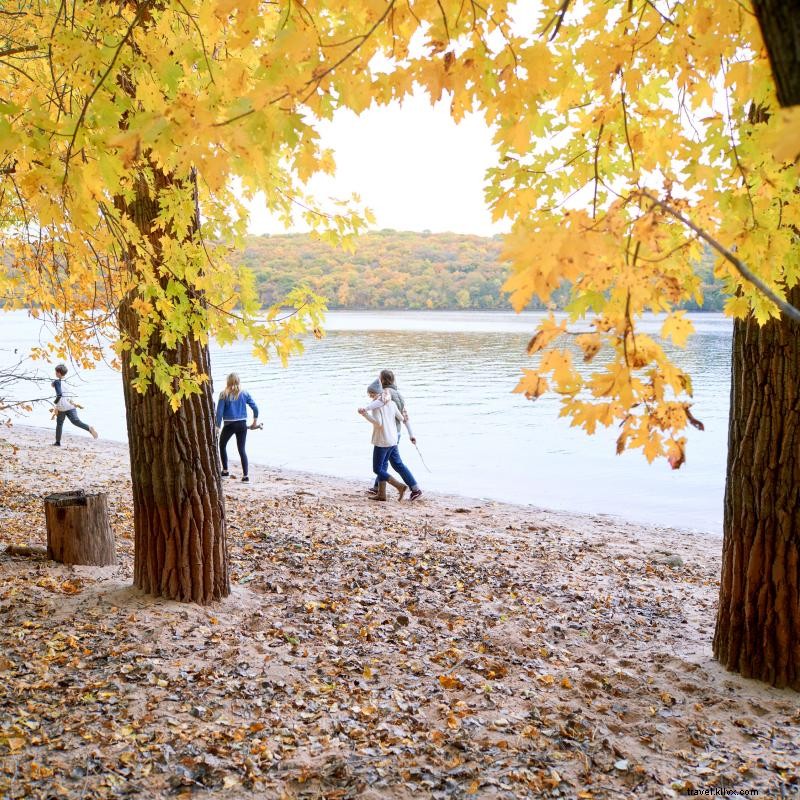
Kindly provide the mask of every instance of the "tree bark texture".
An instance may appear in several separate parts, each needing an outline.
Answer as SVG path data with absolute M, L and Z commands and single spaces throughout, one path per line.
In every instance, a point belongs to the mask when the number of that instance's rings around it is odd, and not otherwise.
M 47 534 L 47 554 L 49 558 L 60 563 L 76 565 L 92 565 L 103 566 L 116 564 L 115 541 L 108 517 L 107 495 L 103 493 L 86 494 L 83 490 L 49 495 L 44 500 Z
M 800 689 L 800 326 L 784 317 L 760 327 L 752 318 L 734 321 L 732 353 L 732 380 L 724 518 L 723 557 L 719 606 L 713 646 L 715 656 L 727 669 L 779 686 Z M 796 307 L 800 304 L 800 284 L 791 290 L 787 299 Z
M 122 371 L 132 478 L 135 536 L 134 585 L 150 594 L 186 602 L 207 604 L 230 594 L 225 515 L 210 382 L 205 383 L 200 394 L 184 399 L 178 411 L 173 412 L 166 396 L 153 384 L 142 395 L 131 386 L 135 375 L 129 352 L 125 351 L 122 358 Z M 152 231 L 158 207 L 145 181 L 139 179 L 135 202 L 127 206 L 118 204 L 150 241 L 154 252 L 160 252 L 158 238 Z M 164 353 L 170 364 L 194 365 L 210 377 L 210 359 L 207 347 L 189 336 L 169 351 L 153 336 L 150 346 L 150 354 Z M 128 296 L 119 309 L 119 320 L 122 333 L 137 339 L 138 316 Z M 157 171 L 155 192 L 172 181 L 171 177 Z
M 800 0 L 754 0 L 753 5 L 767 50 L 775 83 L 778 100 L 781 106 L 790 106 L 800 104 Z

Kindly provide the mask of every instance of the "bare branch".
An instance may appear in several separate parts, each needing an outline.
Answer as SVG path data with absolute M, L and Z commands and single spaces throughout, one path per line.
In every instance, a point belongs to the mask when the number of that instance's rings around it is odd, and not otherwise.
M 0 52 L 0 58 L 4 58 L 15 55 L 19 53 L 34 52 L 39 50 L 39 45 L 28 45 L 9 48 Z
M 642 190 L 635 193 L 646 198 L 695 232 L 699 237 L 705 241 L 731 263 L 743 278 L 755 286 L 790 318 L 794 321 L 800 323 L 800 311 L 778 295 L 760 278 L 754 273 L 737 257 L 710 235 L 683 215 L 676 209 L 646 191 Z

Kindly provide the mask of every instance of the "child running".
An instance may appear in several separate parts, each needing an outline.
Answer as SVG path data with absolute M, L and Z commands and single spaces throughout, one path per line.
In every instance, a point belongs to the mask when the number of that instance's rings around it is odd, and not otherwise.
M 75 405 L 65 396 L 61 381 L 66 375 L 69 369 L 63 364 L 58 364 L 55 368 L 55 379 L 51 384 L 55 392 L 54 404 L 57 412 L 56 423 L 56 434 L 54 446 L 61 446 L 61 441 L 64 421 L 65 417 L 74 425 L 90 433 L 97 440 L 98 434 L 95 428 L 81 421 Z
M 409 485 L 412 489 L 411 499 L 417 499 L 422 493 L 413 476 L 402 462 L 397 451 L 398 433 L 397 423 L 406 421 L 393 400 L 389 391 L 381 387 L 381 382 L 377 380 L 368 386 L 367 391 L 371 401 L 365 408 L 359 408 L 358 413 L 372 424 L 373 468 L 378 480 L 378 489 L 376 494 L 370 497 L 375 500 L 386 501 L 386 483 L 390 484 L 397 489 L 400 501 Z M 390 459 L 406 481 L 408 485 L 394 479 L 387 470 Z M 413 435 L 409 427 L 409 436 Z

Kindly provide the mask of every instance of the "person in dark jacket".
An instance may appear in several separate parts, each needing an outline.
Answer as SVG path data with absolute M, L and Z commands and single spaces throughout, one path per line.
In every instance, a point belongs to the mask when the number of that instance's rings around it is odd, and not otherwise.
M 61 441 L 64 421 L 65 417 L 74 425 L 90 433 L 97 440 L 98 434 L 95 428 L 81 421 L 78 415 L 76 407 L 65 394 L 62 385 L 62 381 L 68 370 L 64 364 L 58 364 L 55 368 L 55 379 L 51 384 L 55 392 L 54 404 L 57 412 L 56 421 L 56 435 L 54 446 L 61 446 Z
M 254 429 L 258 428 L 258 407 L 248 392 L 241 389 L 239 376 L 235 373 L 230 373 L 227 378 L 226 387 L 221 393 L 217 404 L 216 415 L 216 427 L 221 430 L 219 442 L 220 453 L 222 464 L 222 476 L 229 476 L 226 447 L 231 437 L 235 436 L 243 473 L 242 482 L 249 482 L 249 464 L 245 449 L 246 438 L 248 429 L 247 420 L 247 406 L 252 409 L 254 419 L 249 428 Z

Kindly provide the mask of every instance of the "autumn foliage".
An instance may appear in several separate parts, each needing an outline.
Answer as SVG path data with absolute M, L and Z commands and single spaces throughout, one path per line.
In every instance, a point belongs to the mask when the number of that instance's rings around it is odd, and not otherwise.
M 691 266 L 703 255 L 699 238 L 647 197 L 667 199 L 755 267 L 779 294 L 797 282 L 795 171 L 784 166 L 794 155 L 781 114 L 765 112 L 774 106 L 774 90 L 755 18 L 741 5 L 579 4 L 551 3 L 536 14 L 506 7 L 450 2 L 278 5 L 241 0 L 78 5 L 68 18 L 57 1 L 3 17 L 6 86 L 0 126 L 0 156 L 7 188 L 2 200 L 4 249 L 12 254 L 14 269 L 0 274 L 0 291 L 9 305 L 39 304 L 43 314 L 58 315 L 60 343 L 80 359 L 99 355 L 92 332 L 112 328 L 120 298 L 133 294 L 139 329 L 119 340 L 118 351 L 130 350 L 140 389 L 154 382 L 178 403 L 204 379 L 200 371 L 173 366 L 143 346 L 156 334 L 166 349 L 185 336 L 252 337 L 259 355 L 295 353 L 299 335 L 319 323 L 320 302 L 300 291 L 283 300 L 303 311 L 284 323 L 258 320 L 258 294 L 249 273 L 231 264 L 226 247 L 239 241 L 247 220 L 242 200 L 263 190 L 268 208 L 288 222 L 297 210 L 309 223 L 345 238 L 370 220 L 351 206 L 319 202 L 304 189 L 313 174 L 334 170 L 333 154 L 321 150 L 316 125 L 342 107 L 358 112 L 401 97 L 420 85 L 435 99 L 447 95 L 456 121 L 477 107 L 494 127 L 499 164 L 488 173 L 486 196 L 495 218 L 513 223 L 502 254 L 514 271 L 506 286 L 517 309 L 537 298 L 546 304 L 566 279 L 572 287 L 571 320 L 589 319 L 584 358 L 607 346 L 615 356 L 607 366 L 584 380 L 557 338 L 550 338 L 546 360 L 527 372 L 518 390 L 533 396 L 549 386 L 564 395 L 564 411 L 579 425 L 622 423 L 619 448 L 642 447 L 649 459 L 663 453 L 681 464 L 691 382 L 666 356 L 660 344 L 636 331 L 636 319 L 648 310 L 667 313 L 662 335 L 680 345 L 692 328 L 676 309 L 699 296 L 699 281 Z M 158 195 L 159 253 L 119 211 L 139 180 L 153 186 L 158 169 L 174 177 Z M 766 321 L 776 307 L 722 261 L 717 270 L 730 296 L 725 310 Z
M 490 238 L 461 234 L 382 230 L 359 235 L 352 250 L 337 247 L 308 234 L 249 236 L 235 260 L 253 270 L 259 299 L 268 306 L 279 301 L 292 286 L 305 285 L 325 299 L 328 309 L 425 309 L 510 310 L 508 295 L 501 289 L 507 277 L 507 265 L 501 260 L 502 240 L 500 236 Z M 708 251 L 696 267 L 702 294 L 687 301 L 684 306 L 688 310 L 721 311 L 723 306 L 722 285 L 712 275 L 713 258 Z M 570 301 L 570 286 L 565 280 L 551 295 L 546 305 L 537 295 L 530 299 L 527 310 L 539 310 L 554 306 L 562 310 Z

